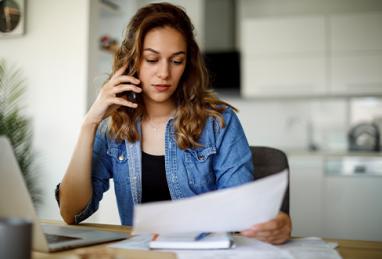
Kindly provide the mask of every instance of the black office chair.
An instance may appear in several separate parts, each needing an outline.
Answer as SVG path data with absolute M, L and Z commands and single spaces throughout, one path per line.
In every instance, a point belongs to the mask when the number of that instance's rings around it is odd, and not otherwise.
M 251 152 L 252 152 L 254 168 L 255 179 L 259 179 L 279 172 L 285 169 L 288 169 L 288 183 L 286 191 L 282 202 L 281 211 L 285 212 L 285 213 L 289 214 L 289 167 L 288 160 L 286 154 L 282 151 L 275 148 L 258 146 L 250 146 Z

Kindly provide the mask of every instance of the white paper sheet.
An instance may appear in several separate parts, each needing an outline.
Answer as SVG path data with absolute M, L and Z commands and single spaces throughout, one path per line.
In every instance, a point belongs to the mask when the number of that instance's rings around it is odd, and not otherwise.
M 286 251 L 268 251 L 260 250 L 262 251 L 250 250 L 235 250 L 217 251 L 212 250 L 208 251 L 176 251 L 177 258 L 180 259 L 257 259 L 255 258 L 262 259 L 297 259 L 292 256 Z
M 327 243 L 320 238 L 309 237 L 305 238 L 294 239 L 282 245 L 273 245 L 251 238 L 235 235 L 233 238 L 235 245 L 233 248 L 224 250 L 165 250 L 162 251 L 175 252 L 179 259 L 233 259 L 250 259 L 254 258 L 271 259 L 304 259 L 308 258 L 323 259 L 341 259 L 341 257 L 337 251 L 332 247 L 330 243 Z M 109 246 L 113 248 L 128 249 L 138 249 L 149 250 L 149 241 L 152 236 L 146 234 L 141 236 L 133 237 L 123 241 L 115 243 Z
M 240 231 L 246 229 L 255 224 L 267 221 L 275 217 L 279 211 L 281 204 L 287 185 L 287 172 L 285 169 L 283 172 L 236 187 L 216 191 L 181 200 L 150 203 L 137 205 L 134 209 L 133 234 L 148 233 L 177 233 L 200 232 L 213 232 Z
M 190 251 L 168 250 L 176 253 L 178 259 L 242 259 L 262 258 L 263 259 L 304 259 L 308 258 L 321 259 L 341 259 L 341 257 L 337 251 L 331 247 L 331 245 L 327 243 L 320 238 L 308 238 L 294 239 L 283 245 L 277 245 L 277 246 L 262 242 L 252 238 L 248 238 L 240 236 L 234 236 L 234 242 L 236 243 L 236 247 L 228 250 Z
M 241 242 L 237 247 L 229 249 L 219 250 L 214 249 L 210 250 L 160 250 L 164 252 L 174 252 L 177 256 L 178 259 L 248 259 L 258 258 L 265 259 L 301 259 L 291 256 L 289 252 L 279 249 L 275 246 L 252 239 L 242 237 L 248 240 Z M 146 250 L 149 254 L 149 241 L 145 238 L 149 235 L 135 236 L 108 246 L 112 248 L 132 250 Z
M 338 252 L 334 248 L 332 243 L 328 243 L 318 237 L 307 237 L 305 238 L 300 238 L 291 240 L 285 244 L 277 247 L 283 250 L 288 251 L 294 258 L 299 259 L 311 258 L 324 259 L 342 259 Z

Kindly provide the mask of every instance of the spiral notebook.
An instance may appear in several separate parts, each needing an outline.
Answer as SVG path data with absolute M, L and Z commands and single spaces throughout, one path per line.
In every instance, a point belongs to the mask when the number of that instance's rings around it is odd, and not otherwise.
M 225 232 L 218 233 L 212 233 L 204 234 L 201 238 L 201 233 L 174 234 L 168 234 L 158 235 L 154 240 L 150 241 L 149 246 L 152 249 L 227 249 L 232 247 L 233 243 L 232 239 L 229 233 Z

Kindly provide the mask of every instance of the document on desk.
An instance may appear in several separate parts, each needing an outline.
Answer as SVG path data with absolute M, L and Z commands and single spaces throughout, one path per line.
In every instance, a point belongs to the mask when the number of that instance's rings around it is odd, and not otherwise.
M 275 217 L 279 211 L 287 185 L 288 179 L 288 175 L 286 170 L 277 174 L 235 187 L 215 191 L 189 198 L 179 200 L 140 204 L 134 207 L 133 234 L 154 233 L 158 233 L 162 234 L 171 233 L 208 232 L 219 232 L 240 231 L 248 228 L 255 224 L 267 221 Z
M 332 244 L 327 243 L 320 238 L 316 238 L 312 237 L 293 239 L 282 245 L 272 245 L 255 239 L 237 235 L 233 235 L 233 239 L 235 246 L 229 249 L 217 250 L 218 249 L 200 250 L 177 250 L 169 249 L 163 251 L 176 253 L 178 259 L 250 259 L 254 258 L 271 259 L 304 259 L 308 258 L 323 259 L 342 259 L 338 252 L 332 246 Z M 131 238 L 109 245 L 109 247 L 121 249 L 144 250 L 149 250 L 149 245 L 152 235 L 143 234 L 143 235 L 132 236 Z

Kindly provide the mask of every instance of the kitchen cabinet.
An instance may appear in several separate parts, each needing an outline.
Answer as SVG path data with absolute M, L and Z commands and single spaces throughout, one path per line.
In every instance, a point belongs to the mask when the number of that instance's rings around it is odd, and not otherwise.
M 333 53 L 350 53 L 360 51 L 382 51 L 382 12 L 369 12 L 367 13 L 329 15 L 330 29 L 330 47 Z
M 335 94 L 347 93 L 350 94 L 382 94 L 382 13 L 374 12 L 369 13 L 332 15 L 329 17 L 330 31 L 330 72 L 331 76 L 330 93 Z
M 325 55 L 326 51 L 325 38 L 325 16 L 312 16 L 310 17 L 263 18 L 246 20 L 243 22 L 242 43 L 243 93 L 246 97 L 253 96 L 296 95 L 322 94 L 326 91 L 325 64 Z
M 351 96 L 378 95 L 382 94 L 382 12 L 365 12 L 363 13 L 314 15 L 281 17 L 264 17 L 245 19 L 242 23 L 241 41 L 242 47 L 242 92 L 245 97 L 306 96 Z
M 296 156 L 288 156 L 290 167 L 290 212 L 293 224 L 293 236 L 325 236 L 322 230 L 323 224 L 322 219 L 323 203 L 322 199 L 323 195 L 322 191 L 323 175 L 322 173 L 323 169 L 323 159 L 319 156 L 302 155 Z
M 308 16 L 292 17 L 267 17 L 243 20 L 243 52 L 246 54 L 264 55 L 293 54 L 304 53 L 313 55 L 316 54 L 322 55 L 325 50 L 325 42 L 323 37 L 325 36 L 325 16 Z
M 243 72 L 245 76 L 243 79 L 243 93 L 245 97 L 253 96 L 260 97 L 275 96 L 320 95 L 324 94 L 326 92 L 325 69 L 325 59 L 322 57 L 290 57 L 286 58 L 274 57 L 267 58 L 247 57 L 243 57 Z
M 323 181 L 322 197 L 325 208 L 322 212 L 323 230 L 325 237 L 364 240 L 382 240 L 382 225 L 381 221 L 382 211 L 382 205 L 380 201 L 382 177 L 330 176 L 326 176 Z
M 332 78 L 330 88 L 330 94 L 363 95 L 367 95 L 382 94 L 382 53 L 368 53 L 358 53 L 342 55 L 340 54 L 334 54 L 331 59 L 331 72 Z
M 325 167 L 322 187 L 324 210 L 322 211 L 323 229 L 326 237 L 346 239 L 367 240 L 382 240 L 382 203 L 380 202 L 382 181 L 382 157 L 376 154 L 368 156 L 327 157 L 324 162 Z
M 382 193 L 382 156 L 372 153 L 366 153 L 357 155 L 351 154 L 332 154 L 323 152 L 314 154 L 305 153 L 293 154 L 287 152 L 290 166 L 290 212 L 293 224 L 293 236 L 317 236 L 331 238 L 382 241 L 382 204 L 380 200 Z

